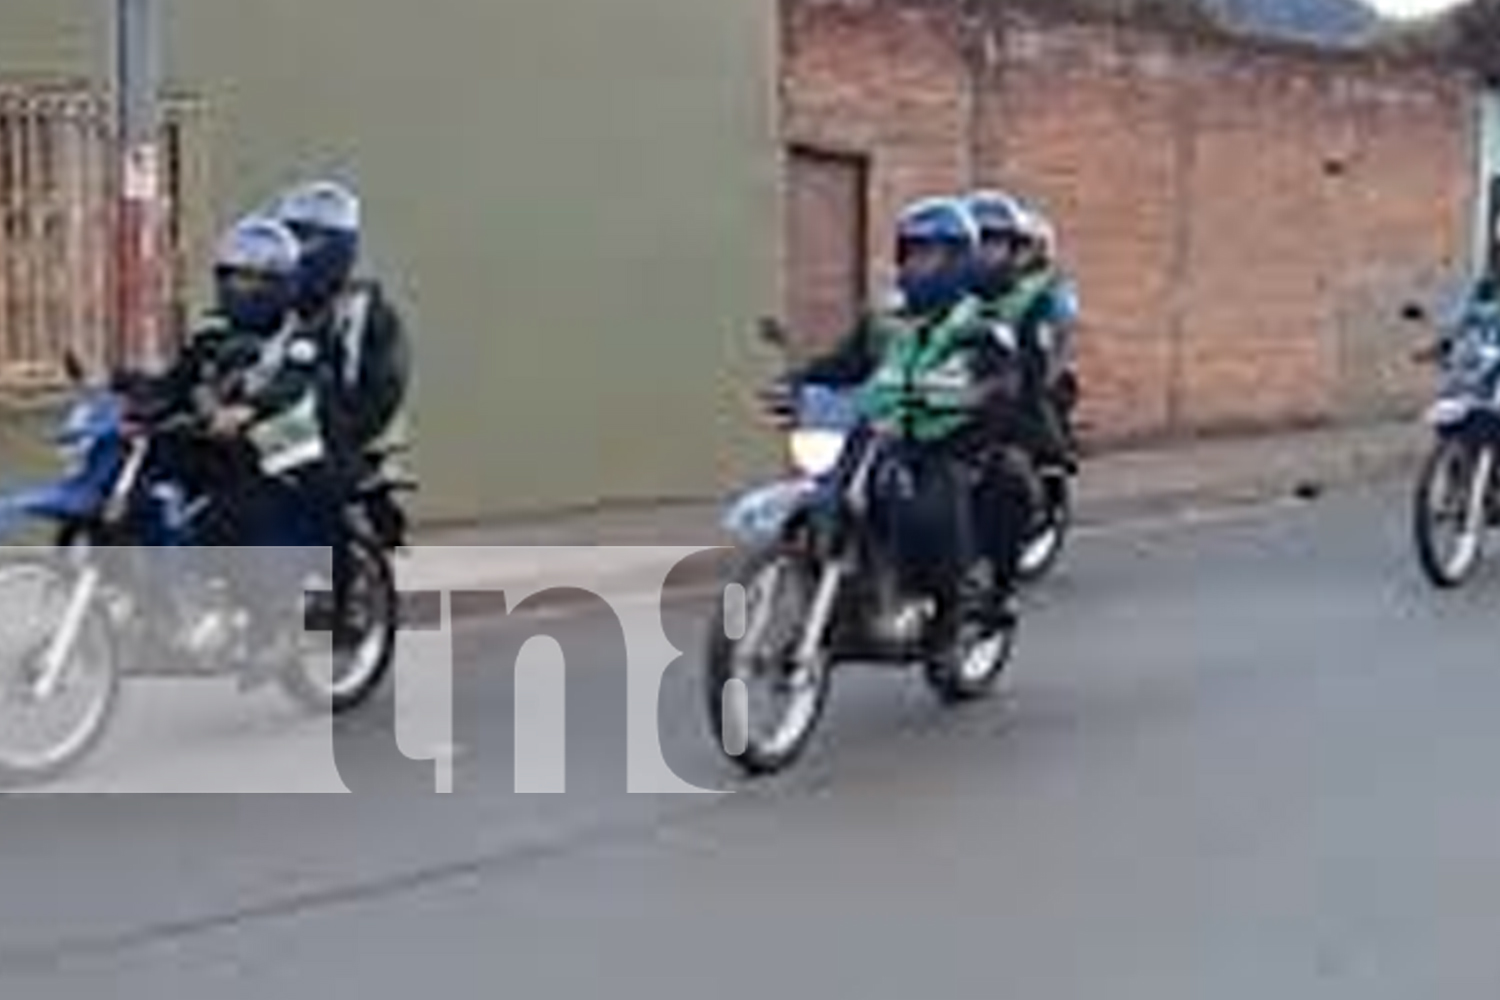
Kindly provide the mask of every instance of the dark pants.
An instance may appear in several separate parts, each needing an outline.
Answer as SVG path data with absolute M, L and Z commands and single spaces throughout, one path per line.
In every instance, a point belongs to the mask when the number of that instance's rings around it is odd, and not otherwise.
M 989 447 L 970 458 L 974 473 L 973 497 L 977 518 L 979 551 L 991 560 L 1003 592 L 1008 594 L 1017 579 L 1032 517 L 1034 500 L 1029 485 L 999 447 Z
M 934 446 L 903 445 L 877 475 L 874 485 L 874 510 L 880 535 L 892 548 L 892 555 L 925 585 L 947 592 L 982 559 L 989 559 L 994 569 L 994 580 L 1001 595 L 1009 594 L 1017 577 L 1031 511 L 1030 490 L 996 448 L 985 446 L 972 435 Z
M 341 578 L 343 546 L 340 495 L 336 477 L 324 466 L 311 467 L 283 477 L 267 476 L 250 453 L 235 463 L 236 476 L 220 487 L 216 521 L 210 535 L 218 553 L 228 557 L 228 574 L 238 594 L 253 615 L 253 644 L 269 644 L 288 631 L 300 631 L 306 624 L 299 616 L 306 576 L 333 572 L 336 589 Z

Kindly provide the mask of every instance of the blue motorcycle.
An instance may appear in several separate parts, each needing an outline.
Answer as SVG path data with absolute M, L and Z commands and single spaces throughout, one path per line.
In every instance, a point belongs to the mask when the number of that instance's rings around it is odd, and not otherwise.
M 174 473 L 167 445 L 202 438 L 199 418 L 161 407 L 152 397 L 151 380 L 119 372 L 103 385 L 89 385 L 79 361 L 69 355 L 67 368 L 76 396 L 55 439 L 68 466 L 59 479 L 0 497 L 0 538 L 11 544 L 28 527 L 50 528 L 47 546 L 9 549 L 0 562 L 0 606 L 12 628 L 0 629 L 0 788 L 33 785 L 56 779 L 86 757 L 107 731 L 124 676 L 237 676 L 246 690 L 268 679 L 264 664 L 252 668 L 248 637 L 253 611 L 237 595 L 228 568 L 212 558 L 202 540 L 215 503 L 211 496 L 193 496 Z M 348 554 L 345 582 L 335 595 L 329 565 L 297 567 L 305 593 L 314 592 L 291 652 L 271 673 L 294 699 L 315 711 L 344 712 L 364 702 L 380 685 L 393 659 L 398 613 L 396 588 L 388 554 L 397 539 L 372 527 L 369 512 L 389 511 L 393 493 L 413 485 L 376 476 L 363 483 L 344 514 Z M 291 517 L 280 545 L 301 552 L 320 544 Z M 332 642 L 309 642 L 311 631 L 332 632 Z M 296 462 L 276 470 L 282 477 L 296 470 Z M 293 606 L 286 621 L 298 622 Z
M 1413 531 L 1420 564 L 1430 583 L 1442 589 L 1455 588 L 1468 579 L 1479 563 L 1487 529 L 1500 522 L 1500 492 L 1496 488 L 1497 456 L 1500 452 L 1500 316 L 1466 308 L 1462 315 L 1438 326 L 1445 328 L 1435 345 L 1417 354 L 1417 360 L 1437 363 L 1441 369 L 1438 396 L 1425 415 L 1435 439 L 1418 476 L 1413 505 Z M 1402 310 L 1404 320 L 1433 323 L 1426 309 L 1410 303 Z
M 798 389 L 795 425 L 789 435 L 790 476 L 742 495 L 728 510 L 724 524 L 738 543 L 728 591 L 709 633 L 705 692 L 710 723 L 722 750 L 748 774 L 770 774 L 791 765 L 804 751 L 825 709 L 833 667 L 852 660 L 899 667 L 919 663 L 930 686 L 946 704 L 981 698 L 993 689 L 1012 655 L 1014 626 L 988 629 L 958 612 L 960 582 L 951 571 L 931 573 L 905 540 L 919 535 L 900 512 L 907 497 L 919 507 L 902 432 L 878 429 L 859 417 L 850 392 L 805 384 Z M 972 525 L 968 489 L 954 490 L 962 510 L 937 512 L 947 524 Z M 762 333 L 781 347 L 786 341 L 772 327 Z M 915 392 L 909 406 L 920 405 Z

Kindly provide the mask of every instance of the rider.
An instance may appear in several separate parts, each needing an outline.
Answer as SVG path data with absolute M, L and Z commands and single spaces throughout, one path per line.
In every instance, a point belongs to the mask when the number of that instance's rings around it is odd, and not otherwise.
M 1055 235 L 1049 221 L 1005 191 L 983 190 L 971 193 L 966 200 L 981 229 L 982 249 L 975 275 L 974 292 L 984 301 L 988 317 L 1015 330 L 1023 360 L 1023 403 L 1031 448 L 1042 464 L 1070 467 L 1071 442 L 1066 419 L 1076 397 L 1076 382 L 1070 367 L 1071 334 L 1076 323 L 1076 300 L 1071 284 L 1054 265 Z
M 195 491 L 213 495 L 214 519 L 203 528 L 206 544 L 251 549 L 231 575 L 243 588 L 248 603 L 265 613 L 252 615 L 251 659 L 267 665 L 278 663 L 290 634 L 269 613 L 287 594 L 291 579 L 282 572 L 281 559 L 259 547 L 275 543 L 288 516 L 311 515 L 313 539 L 321 539 L 320 511 L 271 478 L 283 462 L 318 454 L 323 446 L 316 411 L 316 352 L 293 320 L 300 246 L 290 231 L 275 220 L 253 215 L 235 223 L 220 240 L 214 263 L 215 306 L 209 322 L 194 333 L 166 373 L 152 380 L 152 392 L 170 410 L 188 409 L 204 417 L 212 446 L 186 444 L 174 454 L 185 464 L 179 467 Z
M 205 419 L 217 442 L 213 447 L 203 448 L 204 441 L 182 438 L 171 441 L 170 460 L 179 463 L 178 471 L 196 491 L 223 492 L 225 502 L 215 506 L 224 519 L 209 527 L 213 538 L 235 540 L 244 537 L 241 479 L 254 464 L 250 442 L 234 437 L 254 417 L 253 400 L 244 395 L 250 372 L 260 365 L 267 347 L 288 328 L 295 289 L 298 246 L 288 231 L 272 220 L 251 215 L 236 222 L 219 238 L 213 268 L 214 305 L 203 323 L 192 331 L 183 347 L 165 371 L 147 378 L 140 387 L 149 390 L 149 399 L 139 400 L 143 405 L 167 411 L 191 410 Z
M 1017 383 L 1012 344 L 996 336 L 996 328 L 984 320 L 980 302 L 969 293 L 979 233 L 969 210 L 959 199 L 933 198 L 914 202 L 901 215 L 895 230 L 900 306 L 873 314 L 834 351 L 799 370 L 790 380 L 860 386 L 858 398 L 861 409 L 877 426 L 898 427 L 913 449 L 911 456 L 918 480 L 934 487 L 916 491 L 927 503 L 943 505 L 938 516 L 926 522 L 958 537 L 946 540 L 942 551 L 959 562 L 971 585 L 964 590 L 970 610 L 981 610 L 998 624 L 1014 621 L 1013 592 L 1028 498 L 994 448 L 1012 418 Z M 952 512 L 962 490 L 970 490 L 969 523 L 954 525 Z
M 1459 341 L 1467 335 L 1478 334 L 1483 336 L 1500 337 L 1500 218 L 1497 218 L 1484 258 L 1480 275 L 1458 298 L 1434 317 L 1438 328 L 1436 341 L 1415 354 L 1416 359 L 1430 362 L 1446 359 Z M 1419 309 L 1416 315 L 1411 314 L 1409 305 L 1403 313 L 1409 320 L 1426 316 L 1426 311 Z
M 1022 283 L 1034 281 L 1040 286 L 1043 303 L 1037 327 L 1046 358 L 1043 401 L 1049 406 L 1046 425 L 1057 447 L 1051 457 L 1071 468 L 1073 446 L 1072 415 L 1077 403 L 1079 391 L 1075 365 L 1074 342 L 1079 320 L 1079 302 L 1075 283 L 1063 270 L 1058 260 L 1056 231 L 1052 222 L 1035 205 L 1023 205 L 1020 252 L 1018 259 L 1018 272 Z
M 353 277 L 361 247 L 361 204 L 355 192 L 334 181 L 316 181 L 291 188 L 279 198 L 273 213 L 298 237 L 303 253 L 296 312 L 301 323 L 324 340 L 332 366 L 334 398 L 343 445 L 365 456 L 386 438 L 397 434 L 408 383 L 411 363 L 405 325 L 378 281 Z
M 1485 325 L 1492 327 L 1500 322 L 1500 217 L 1497 217 L 1486 252 L 1483 271 L 1472 288 L 1464 305 L 1465 321 Z
M 335 460 L 328 478 L 329 502 L 342 504 L 360 479 L 387 463 L 404 430 L 402 414 L 412 361 L 403 321 L 377 281 L 353 278 L 361 247 L 361 202 L 352 189 L 331 180 L 320 180 L 294 186 L 280 195 L 272 211 L 301 241 L 303 262 L 296 310 L 300 323 L 322 342 L 326 360 L 327 424 Z M 379 536 L 398 543 L 405 537 L 406 519 L 399 507 L 384 495 L 367 511 Z

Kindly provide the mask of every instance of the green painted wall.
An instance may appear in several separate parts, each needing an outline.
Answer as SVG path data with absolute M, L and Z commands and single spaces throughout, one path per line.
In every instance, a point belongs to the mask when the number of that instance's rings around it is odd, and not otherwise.
M 372 263 L 404 306 L 420 345 L 412 411 L 425 517 L 460 518 L 611 500 L 714 494 L 765 463 L 772 443 L 750 429 L 740 400 L 768 361 L 749 340 L 753 317 L 775 307 L 778 204 L 775 134 L 775 5 L 759 0 L 254 0 L 168 0 L 169 83 L 206 99 L 204 160 L 194 166 L 218 225 L 300 176 L 328 171 L 356 178 L 365 198 Z M 20 20 L 20 31 L 69 39 L 54 55 L 60 67 L 96 56 L 107 67 L 108 48 L 79 39 L 64 8 L 100 15 L 99 31 L 109 38 L 100 0 L 63 0 L 50 21 Z M 21 47 L 14 11 L 0 12 L 0 62 Z
M 33 75 L 79 77 L 97 76 L 108 72 L 111 41 L 109 30 L 107 0 L 4 0 L 0 5 L 0 75 L 13 76 Z
M 210 107 L 213 201 L 225 214 L 304 174 L 349 171 L 366 196 L 373 265 L 394 284 L 422 343 L 413 411 L 425 514 L 454 517 L 617 499 L 713 492 L 718 488 L 728 426 L 721 420 L 723 376 L 741 366 L 733 341 L 775 298 L 776 165 L 774 143 L 774 6 L 759 0 L 425 0 L 419 3 L 361 0 L 171 0 L 169 48 L 173 81 L 205 95 Z

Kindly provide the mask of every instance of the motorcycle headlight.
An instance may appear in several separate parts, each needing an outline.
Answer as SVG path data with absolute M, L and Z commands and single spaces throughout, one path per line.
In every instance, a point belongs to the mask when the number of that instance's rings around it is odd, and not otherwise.
M 789 443 L 789 448 L 792 462 L 798 470 L 809 476 L 825 475 L 836 467 L 847 437 L 844 432 L 831 430 L 799 429 L 792 432 Z

